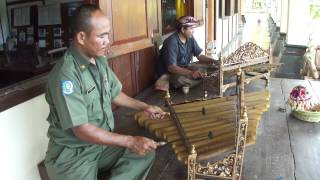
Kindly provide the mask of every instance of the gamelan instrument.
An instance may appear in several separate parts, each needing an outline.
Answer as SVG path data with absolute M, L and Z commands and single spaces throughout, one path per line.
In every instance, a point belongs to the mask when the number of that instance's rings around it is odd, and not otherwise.
M 279 64 L 275 64 L 271 62 L 272 55 L 270 54 L 271 50 L 268 51 L 263 49 L 259 46 L 251 42 L 247 42 L 241 46 L 236 50 L 227 56 L 220 55 L 219 61 L 220 61 L 218 73 L 214 75 L 218 78 L 219 94 L 222 97 L 227 88 L 231 87 L 236 86 L 236 82 L 227 83 L 227 84 L 224 83 L 225 75 L 230 74 L 235 74 L 239 68 L 246 71 L 251 76 L 244 79 L 245 83 L 249 83 L 250 81 L 263 78 L 266 79 L 266 84 L 268 87 L 269 83 L 270 72 L 279 66 Z
M 154 133 L 157 137 L 166 141 L 173 148 L 178 160 L 188 165 L 188 179 L 194 179 L 197 177 L 203 177 L 208 178 L 217 177 L 229 179 L 240 179 L 244 155 L 245 145 L 254 144 L 256 139 L 256 130 L 263 112 L 267 111 L 269 104 L 270 93 L 267 91 L 248 93 L 244 94 L 244 73 L 240 70 L 237 76 L 237 95 L 202 101 L 198 101 L 176 105 L 171 104 L 169 94 L 165 98 L 167 110 L 171 114 L 162 120 L 153 120 L 147 117 L 142 113 L 136 113 L 135 118 L 141 126 L 147 128 L 150 132 Z M 203 165 L 199 162 L 227 152 L 232 152 L 227 157 L 220 161 Z

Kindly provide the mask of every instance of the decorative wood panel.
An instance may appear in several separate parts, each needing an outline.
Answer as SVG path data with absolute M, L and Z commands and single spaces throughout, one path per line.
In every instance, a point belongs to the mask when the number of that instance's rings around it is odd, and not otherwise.
M 123 0 L 119 1 L 115 0 L 105 0 L 103 1 L 99 0 L 99 6 L 102 10 L 108 16 L 111 23 L 111 28 L 110 39 L 111 43 L 110 52 L 107 56 L 112 59 L 108 63 L 123 84 L 123 91 L 130 96 L 134 96 L 140 91 L 148 86 L 154 75 L 154 57 L 153 46 L 151 39 L 153 33 L 157 34 L 161 33 L 160 26 L 161 28 L 160 13 L 160 0 L 138 0 L 134 1 L 128 0 Z
M 117 57 L 110 60 L 111 61 L 113 71 L 116 75 L 122 84 L 123 88 L 123 92 L 130 96 L 135 96 L 137 92 L 136 91 L 133 84 L 134 84 L 135 79 L 134 78 L 132 75 L 132 71 L 135 69 L 131 67 L 133 59 L 131 59 L 131 54 L 126 54 Z
M 103 1 L 99 0 L 99 6 L 102 10 L 108 17 L 110 21 L 111 25 L 111 31 L 109 36 L 111 45 L 109 57 L 114 57 L 125 54 L 137 51 L 152 46 L 151 35 L 151 23 L 149 19 L 147 7 L 148 7 L 148 0 L 137 0 L 133 1 L 129 0 L 105 0 Z
M 135 95 L 139 92 L 138 88 L 137 71 L 139 68 L 138 60 L 139 60 L 138 52 L 135 52 L 130 54 L 131 56 L 131 69 L 132 83 L 133 81 L 132 86 L 132 88 L 136 94 Z
M 110 47 L 110 51 L 108 55 L 109 58 L 117 57 L 118 56 L 132 52 L 133 52 L 149 47 L 153 46 L 151 39 L 144 39 L 142 40 L 133 42 L 117 45 L 113 45 Z
M 126 42 L 135 41 L 140 39 L 147 38 L 148 34 L 147 25 L 147 19 L 146 4 L 145 0 L 134 0 L 136 1 L 128 0 L 112 0 L 112 8 L 113 24 L 112 22 L 113 30 L 113 44 L 121 44 Z
M 154 80 L 155 70 L 155 60 L 156 60 L 154 47 L 150 47 L 152 48 L 147 48 L 138 52 L 138 59 L 136 59 L 136 64 L 137 70 L 136 68 L 137 76 L 137 90 L 138 92 L 148 87 L 153 80 Z
M 134 96 L 144 89 L 148 87 L 154 79 L 155 60 L 156 60 L 154 49 L 154 47 L 150 47 L 142 50 L 124 55 L 119 56 L 108 61 L 110 67 L 114 72 L 117 76 L 123 85 L 123 91 L 130 96 Z

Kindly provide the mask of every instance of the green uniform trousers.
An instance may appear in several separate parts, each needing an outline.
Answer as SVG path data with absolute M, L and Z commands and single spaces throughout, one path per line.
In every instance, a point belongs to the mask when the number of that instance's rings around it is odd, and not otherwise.
M 145 179 L 154 161 L 155 155 L 154 151 L 144 156 L 138 155 L 125 148 L 109 146 L 106 147 L 93 145 L 89 147 L 71 148 L 58 146 L 50 147 L 50 153 L 47 153 L 45 164 L 50 180 L 97 180 L 97 171 L 109 171 L 110 176 L 106 179 L 111 180 L 141 180 Z

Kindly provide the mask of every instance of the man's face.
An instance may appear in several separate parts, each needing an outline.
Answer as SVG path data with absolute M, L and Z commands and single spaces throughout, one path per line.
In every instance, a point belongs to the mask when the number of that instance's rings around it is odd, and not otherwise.
M 106 16 L 100 11 L 97 11 L 92 14 L 91 21 L 91 32 L 89 33 L 85 33 L 85 37 L 83 41 L 82 48 L 85 54 L 89 57 L 97 57 L 104 56 L 106 53 L 108 47 L 109 41 L 110 23 Z
M 183 35 L 187 38 L 191 38 L 193 34 L 194 30 L 194 28 L 192 27 L 186 27 L 188 28 L 183 28 L 182 31 L 183 31 Z

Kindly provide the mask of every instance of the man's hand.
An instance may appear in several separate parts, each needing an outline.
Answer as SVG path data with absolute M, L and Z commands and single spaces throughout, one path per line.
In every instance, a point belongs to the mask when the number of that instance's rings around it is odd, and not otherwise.
M 167 113 L 163 111 L 160 107 L 151 105 L 148 105 L 147 108 L 144 109 L 144 114 L 152 119 L 163 119 L 164 117 Z
M 151 151 L 156 149 L 157 147 L 157 143 L 154 141 L 150 139 L 145 137 L 135 136 L 130 136 L 128 139 L 127 148 L 137 154 L 141 155 L 145 155 Z
M 212 65 L 218 67 L 220 65 L 220 61 L 218 60 L 214 60 L 213 58 L 212 63 Z
M 195 79 L 199 79 L 203 77 L 202 73 L 199 71 L 193 71 L 191 75 L 192 78 Z

